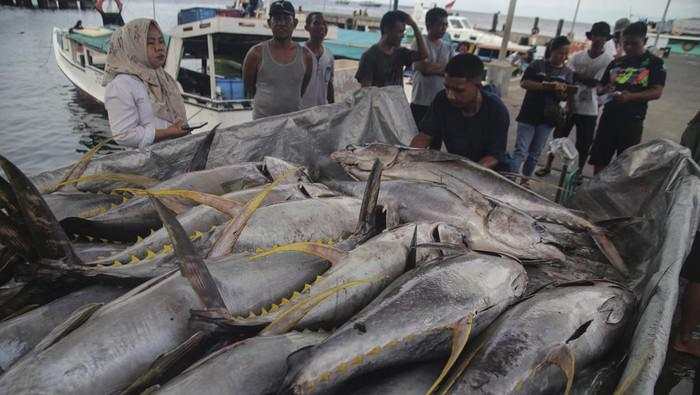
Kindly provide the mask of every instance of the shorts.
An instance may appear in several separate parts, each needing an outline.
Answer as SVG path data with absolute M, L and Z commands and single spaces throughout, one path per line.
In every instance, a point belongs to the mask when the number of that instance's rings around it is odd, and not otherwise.
M 609 111 L 604 111 L 601 117 L 593 145 L 591 150 L 589 164 L 596 166 L 607 166 L 611 161 L 614 155 L 620 155 L 628 148 L 640 143 L 643 129 L 643 119 L 641 119 Z
M 700 283 L 700 234 L 696 233 L 691 249 L 684 263 L 682 270 L 681 275 L 689 281 L 697 283 Z
M 430 108 L 429 106 L 425 106 L 412 103 L 410 104 L 411 112 L 412 114 L 415 122 L 420 132 L 421 122 L 422 120 L 425 116 Z

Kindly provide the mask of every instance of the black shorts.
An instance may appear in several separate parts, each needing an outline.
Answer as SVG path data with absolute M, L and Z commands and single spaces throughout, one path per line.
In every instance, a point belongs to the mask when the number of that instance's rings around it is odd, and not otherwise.
M 591 165 L 606 166 L 610 163 L 615 154 L 619 155 L 628 148 L 640 143 L 643 129 L 643 120 L 635 117 L 628 116 L 610 111 L 604 111 L 601 117 L 591 152 L 589 162 Z
M 690 251 L 684 263 L 682 270 L 681 275 L 689 281 L 697 283 L 700 283 L 700 234 L 696 233 L 695 238 Z
M 424 118 L 430 107 L 428 106 L 419 105 L 411 103 L 410 106 L 413 117 L 416 124 L 420 132 L 421 122 L 423 118 Z

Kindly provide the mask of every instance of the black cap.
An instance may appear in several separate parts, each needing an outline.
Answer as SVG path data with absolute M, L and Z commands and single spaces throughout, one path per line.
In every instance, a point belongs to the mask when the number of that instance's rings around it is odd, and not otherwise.
M 588 32 L 586 32 L 586 37 L 590 40 L 592 36 L 603 37 L 609 40 L 612 37 L 610 33 L 611 33 L 610 25 L 605 22 L 598 22 L 593 24 L 591 30 Z
M 288 15 L 295 16 L 295 11 L 294 7 L 291 2 L 284 0 L 278 0 L 271 3 L 269 9 L 269 16 L 283 14 Z

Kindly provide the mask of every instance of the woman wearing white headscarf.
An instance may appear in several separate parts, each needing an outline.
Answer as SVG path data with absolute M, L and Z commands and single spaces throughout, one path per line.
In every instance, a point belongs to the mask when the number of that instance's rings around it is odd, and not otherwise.
M 141 18 L 129 22 L 112 35 L 110 48 L 107 58 L 103 83 L 106 87 L 105 104 L 108 114 L 111 131 L 116 141 L 123 145 L 142 148 L 159 141 L 179 137 L 189 133 L 182 127 L 186 127 L 186 114 L 184 104 L 177 83 L 163 68 L 166 58 L 166 48 L 161 30 L 155 21 L 149 19 Z

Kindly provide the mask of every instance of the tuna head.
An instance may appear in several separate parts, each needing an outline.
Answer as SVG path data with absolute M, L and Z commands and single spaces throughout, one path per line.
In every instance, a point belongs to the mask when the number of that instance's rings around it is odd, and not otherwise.
M 390 166 L 396 159 L 402 150 L 400 147 L 384 144 L 372 144 L 364 146 L 348 145 L 346 149 L 337 151 L 331 154 L 331 158 L 342 165 L 347 170 L 354 169 L 359 172 L 364 173 L 368 173 L 372 168 L 374 162 L 377 158 L 381 161 L 385 168 Z

